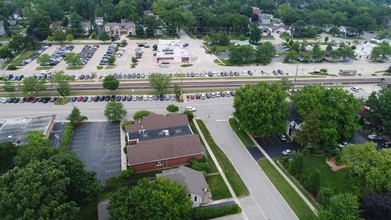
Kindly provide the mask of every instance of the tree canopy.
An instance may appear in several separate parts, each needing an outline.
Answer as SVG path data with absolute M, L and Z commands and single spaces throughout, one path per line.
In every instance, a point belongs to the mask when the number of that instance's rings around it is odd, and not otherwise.
M 350 220 L 361 219 L 359 218 L 359 214 L 358 205 L 359 205 L 357 196 L 349 193 L 346 193 L 342 194 L 338 194 L 330 198 L 329 204 L 326 206 L 325 210 L 319 212 L 319 219 L 324 220 L 341 219 L 346 220 Z
M 190 216 L 192 207 L 192 203 L 187 194 L 184 187 L 175 182 L 165 178 L 157 178 L 155 181 L 151 182 L 145 179 L 140 180 L 136 186 L 131 188 L 121 188 L 110 195 L 110 202 L 108 208 L 107 208 L 112 218 L 117 219 L 190 219 Z
M 117 89 L 119 86 L 120 82 L 115 77 L 111 76 L 108 76 L 103 79 L 103 83 L 102 84 L 103 88 L 107 89 L 112 90 L 112 91 Z
M 40 79 L 42 80 L 38 80 L 34 78 L 30 77 L 25 77 L 22 84 L 20 84 L 20 87 L 24 94 L 25 93 L 29 93 L 33 92 L 37 93 L 40 91 L 45 91 L 46 89 L 46 80 Z
M 347 141 L 351 139 L 354 131 L 358 130 L 359 126 L 358 122 L 359 120 L 357 114 L 360 109 L 360 101 L 357 99 L 350 93 L 344 90 L 335 88 L 331 89 L 326 89 L 325 87 L 318 85 L 307 85 L 296 93 L 292 98 L 292 101 L 302 120 L 306 120 L 309 114 L 316 109 L 319 109 L 320 130 L 319 136 L 320 138 L 319 142 L 326 146 L 335 146 L 340 141 Z M 312 121 L 316 123 L 316 120 Z
M 108 102 L 105 108 L 104 114 L 110 122 L 119 122 L 127 113 L 127 112 L 124 108 L 122 103 L 113 101 L 112 102 Z
M 169 76 L 159 73 L 154 73 L 149 76 L 149 83 L 153 89 L 154 89 L 157 94 L 165 94 L 167 91 L 171 81 L 171 79 Z
M 269 84 L 265 82 L 261 82 L 256 84 L 248 84 L 238 89 L 234 98 L 234 115 L 236 119 L 238 119 L 240 127 L 243 129 L 263 137 L 284 132 L 286 128 L 286 120 L 288 113 L 288 104 L 286 101 L 287 94 L 281 87 L 279 83 L 275 83 Z
M 83 121 L 87 119 L 87 117 L 86 116 L 82 116 L 79 109 L 77 107 L 73 107 L 71 114 L 65 119 L 69 120 L 73 125 L 77 125 L 79 124 Z
M 82 64 L 82 58 L 80 54 L 77 54 L 73 52 L 69 52 L 71 53 L 68 53 L 64 59 L 65 62 L 70 66 L 77 66 Z
M 391 108 L 391 88 L 381 90 L 379 93 L 374 92 L 369 96 L 367 101 L 366 102 L 366 106 L 368 106 L 371 110 L 366 113 L 365 118 L 373 124 L 375 128 L 379 125 L 383 126 L 386 132 L 391 132 L 391 114 L 390 116 Z

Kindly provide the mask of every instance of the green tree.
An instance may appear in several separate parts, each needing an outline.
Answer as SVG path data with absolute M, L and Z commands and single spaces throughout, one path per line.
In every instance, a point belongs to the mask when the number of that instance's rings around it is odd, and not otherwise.
M 13 58 L 14 56 L 14 54 L 13 54 L 11 49 L 8 47 L 10 46 L 4 45 L 0 48 L 0 58 L 4 59 L 8 59 L 6 60 Z
M 222 33 L 223 32 L 218 32 L 218 33 L 211 35 L 210 39 L 211 45 L 220 45 L 224 46 L 229 45 L 230 39 L 230 38 L 228 34 L 224 32 Z
M 326 48 L 326 51 L 330 52 L 331 50 L 332 52 L 332 44 L 328 44 Z
M 4 142 L 6 143 L 0 143 L 0 176 L 9 170 L 11 170 L 13 167 L 14 169 L 14 164 L 13 159 L 17 154 L 18 147 L 13 144 L 14 143 L 8 142 Z
M 15 91 L 16 90 L 15 85 L 11 82 L 7 80 L 7 81 L 4 82 L 3 88 L 5 92 L 7 92 L 11 93 Z
M 265 82 L 261 82 L 256 84 L 247 84 L 237 90 L 234 100 L 234 115 L 236 119 L 238 119 L 240 127 L 243 129 L 263 137 L 270 135 L 281 133 L 286 130 L 286 118 L 288 114 L 288 104 L 286 101 L 287 93 L 281 88 L 280 84 L 276 83 L 269 84 Z
M 321 127 L 320 114 L 319 109 L 313 109 L 306 117 L 304 120 L 305 122 L 295 134 L 294 139 L 304 150 L 302 151 L 307 152 L 307 151 L 314 152 L 318 152 L 321 143 L 321 139 L 320 135 L 321 131 Z
M 65 42 L 66 37 L 66 33 L 60 29 L 55 29 L 57 30 L 53 31 L 53 35 L 54 41 L 56 41 L 62 43 L 64 40 Z
M 75 219 L 78 209 L 75 202 L 69 200 L 66 194 L 66 188 L 71 181 L 61 169 L 57 169 L 57 164 L 47 161 L 35 161 L 29 164 L 25 167 L 17 167 L 11 170 L 0 177 L 0 195 L 2 199 L 0 201 L 0 213 L 2 213 L 2 218 L 7 219 Z
M 321 184 L 320 171 L 316 169 L 316 170 L 313 171 L 306 182 L 306 186 L 308 190 L 312 192 L 317 193 L 320 189 Z
M 75 39 L 74 38 L 72 34 L 68 34 L 69 35 L 66 35 L 65 39 L 67 40 L 65 41 L 71 42 Z
M 104 114 L 110 122 L 119 122 L 127 113 L 127 112 L 124 108 L 122 103 L 113 101 L 107 103 Z
M 288 167 L 289 173 L 293 174 L 294 175 L 300 175 L 304 166 L 304 155 L 300 153 L 295 153 L 291 155 L 292 160 L 289 163 Z
M 49 54 L 42 54 L 35 59 L 37 59 L 37 63 L 41 66 L 47 66 L 51 63 L 50 62 L 51 59 Z
M 82 116 L 79 109 L 77 107 L 73 107 L 71 114 L 65 119 L 69 120 L 73 125 L 77 125 L 79 124 L 85 120 L 87 120 L 87 117 L 86 116 Z
M 114 65 L 114 64 L 116 60 L 115 56 L 113 55 L 109 57 L 108 61 L 108 65 Z
M 274 57 L 276 54 L 276 50 L 272 43 L 268 42 L 264 42 L 262 45 L 258 46 L 258 47 L 255 53 L 256 60 L 262 64 L 265 65 L 270 63 L 273 56 Z
M 179 107 L 173 104 L 171 104 L 167 106 L 166 110 L 170 112 L 178 112 L 179 111 Z
M 152 73 L 149 78 L 149 83 L 151 87 L 155 90 L 157 94 L 165 94 L 167 91 L 169 84 L 170 86 L 171 79 L 169 76 L 159 73 Z
M 121 188 L 113 193 L 111 193 L 109 206 L 107 208 L 112 218 L 117 219 L 190 219 L 190 215 L 192 207 L 192 204 L 186 192 L 184 187 L 175 182 L 165 178 L 158 178 L 154 181 L 150 182 L 145 179 L 140 180 L 137 186 L 130 188 Z
M 68 64 L 66 65 L 73 66 L 78 66 L 82 64 L 82 58 L 80 54 L 77 54 L 73 52 L 69 52 L 71 53 L 68 53 L 64 59 L 64 61 Z
M 366 102 L 366 106 L 367 106 L 372 110 L 368 112 L 367 112 L 365 116 L 365 118 L 373 124 L 381 124 L 384 128 L 386 132 L 390 132 L 391 130 L 391 117 L 389 113 L 391 110 L 391 90 L 389 87 L 378 92 L 374 92 L 369 96 L 367 101 Z
M 59 96 L 68 96 L 70 93 L 70 86 L 68 81 L 60 81 L 58 85 L 56 90 L 57 90 Z
M 194 113 L 192 111 L 186 110 L 182 113 L 185 114 L 186 114 L 188 118 L 188 121 L 191 122 L 192 122 L 192 121 L 194 117 Z
M 391 162 L 391 151 L 386 150 L 376 151 L 376 144 L 371 142 L 366 142 L 368 143 L 352 145 L 343 148 L 343 154 L 342 152 L 341 162 L 348 165 L 350 170 L 351 175 L 353 180 L 354 188 L 358 190 L 360 194 L 368 194 L 378 192 L 391 192 L 391 184 L 388 182 L 391 177 L 391 170 L 389 169 L 389 165 Z
M 387 55 L 391 55 L 391 46 L 386 42 L 382 42 L 380 45 L 374 48 L 373 49 L 371 52 L 371 59 L 376 60 L 383 60 L 385 59 Z
M 324 54 L 323 51 L 321 51 L 319 44 L 315 44 L 312 51 L 312 57 L 315 61 L 319 61 L 323 58 Z
M 251 23 L 250 28 L 250 43 L 255 44 L 256 44 L 261 40 L 262 34 L 261 30 L 259 29 L 257 24 L 255 23 Z
M 338 194 L 330 198 L 330 200 L 329 204 L 326 208 L 325 210 L 319 212 L 319 219 L 324 220 L 330 220 L 337 219 L 346 220 L 350 220 L 361 219 L 359 218 L 358 201 L 357 196 L 350 193 L 346 193 L 344 194 Z
M 286 91 L 290 90 L 292 88 L 293 84 L 288 78 L 289 77 L 282 77 L 278 83 L 280 83 L 282 89 Z
M 244 46 L 236 46 L 232 48 L 229 54 L 229 61 L 233 63 L 234 64 L 244 64 L 249 62 L 253 60 L 254 49 L 253 48 L 251 45 L 246 45 Z
M 106 31 L 101 31 L 103 32 L 99 33 L 98 38 L 100 41 L 105 41 L 103 42 L 108 41 L 110 40 L 110 36 L 109 35 Z
M 299 58 L 299 54 L 294 50 L 290 50 L 287 54 L 284 60 L 284 62 L 288 62 L 295 61 Z
M 135 112 L 133 118 L 134 120 L 141 119 L 151 114 L 151 112 L 147 110 L 143 110 Z
M 181 87 L 177 84 L 174 84 L 174 88 L 173 91 L 176 96 L 177 101 L 178 100 L 181 98 L 183 98 L 179 96 L 181 96 L 183 91 L 182 91 Z
M 37 93 L 40 91 L 45 91 L 46 89 L 46 80 L 37 80 L 34 78 L 26 77 L 20 85 L 21 89 L 23 92 L 24 93 L 29 93 L 33 92 Z
M 103 88 L 108 89 L 112 91 L 117 89 L 119 86 L 120 81 L 115 78 L 116 77 L 111 76 L 108 76 L 103 79 L 103 83 L 102 84 Z
M 319 109 L 319 119 L 322 123 L 319 135 L 321 144 L 325 146 L 335 146 L 340 140 L 349 140 L 353 137 L 353 132 L 359 129 L 358 118 L 357 113 L 360 109 L 360 101 L 357 99 L 350 93 L 344 90 L 335 88 L 329 90 L 322 86 L 318 85 L 307 85 L 292 97 L 292 101 L 302 119 L 306 119 L 308 114 L 312 112 L 315 109 Z
M 340 31 L 339 33 L 339 28 L 337 26 L 333 26 L 329 31 L 329 32 L 332 36 L 339 35 Z
M 64 71 L 55 71 L 55 72 L 51 74 L 51 79 L 50 77 L 49 81 L 53 87 L 57 90 L 59 96 L 66 96 L 70 94 L 70 87 L 69 83 L 70 77 L 66 76 L 64 73 Z

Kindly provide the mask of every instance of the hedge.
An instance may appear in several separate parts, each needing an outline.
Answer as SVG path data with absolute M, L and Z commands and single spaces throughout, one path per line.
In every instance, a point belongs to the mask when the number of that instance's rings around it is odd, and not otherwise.
M 125 127 L 131 125 L 135 124 L 134 123 L 134 121 L 123 121 L 121 127 L 123 131 L 125 131 Z
M 241 213 L 241 209 L 236 203 L 230 206 L 226 206 L 215 208 L 194 208 L 192 211 L 192 218 L 190 219 L 197 220 L 203 220 L 220 217 L 229 215 Z
M 63 134 L 61 142 L 61 146 L 64 147 L 68 148 L 71 142 L 75 127 L 72 123 L 68 123 L 68 125 L 67 125 Z

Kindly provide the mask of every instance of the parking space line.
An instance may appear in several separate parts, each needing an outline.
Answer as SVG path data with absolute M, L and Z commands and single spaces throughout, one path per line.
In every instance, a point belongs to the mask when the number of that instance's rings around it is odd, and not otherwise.
M 271 136 L 267 137 L 272 144 L 274 144 L 273 140 L 269 137 Z
M 265 145 L 268 145 L 262 137 L 261 140 Z

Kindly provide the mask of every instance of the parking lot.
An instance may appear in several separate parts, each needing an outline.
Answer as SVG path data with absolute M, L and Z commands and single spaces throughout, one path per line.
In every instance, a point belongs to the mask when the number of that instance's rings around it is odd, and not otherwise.
M 89 122 L 81 125 L 76 128 L 71 143 L 70 150 L 76 153 L 79 158 L 85 163 L 87 170 L 92 170 L 96 172 L 96 176 L 100 183 L 100 184 L 104 184 L 107 179 L 121 174 L 121 152 L 119 123 L 99 122 Z
M 258 137 L 253 138 L 257 141 L 257 142 L 267 153 L 271 158 L 277 158 L 282 156 L 282 151 L 289 149 L 292 150 L 297 150 L 299 149 L 299 145 L 295 142 L 290 142 L 282 141 L 276 136 L 269 136 L 264 138 Z

